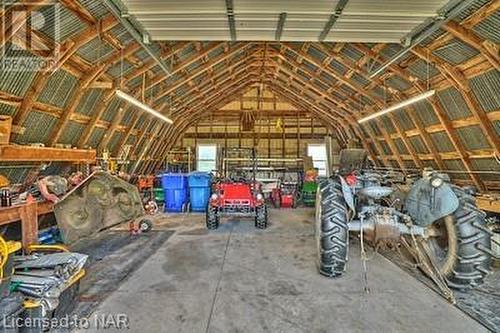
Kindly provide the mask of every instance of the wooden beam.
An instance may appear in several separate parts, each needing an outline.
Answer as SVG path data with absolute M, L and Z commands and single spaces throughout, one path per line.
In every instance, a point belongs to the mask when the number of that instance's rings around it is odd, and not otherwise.
M 95 162 L 96 156 L 96 150 L 67 149 L 51 148 L 47 148 L 24 146 L 6 145 L 8 146 L 0 146 L 0 161 L 3 162 L 82 162 L 91 163 Z

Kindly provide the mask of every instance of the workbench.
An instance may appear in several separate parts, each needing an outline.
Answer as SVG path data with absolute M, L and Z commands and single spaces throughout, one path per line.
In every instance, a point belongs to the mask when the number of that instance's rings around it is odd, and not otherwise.
M 53 210 L 53 203 L 45 201 L 43 202 L 37 202 L 29 203 L 8 207 L 0 207 L 0 226 L 10 224 L 19 221 L 21 222 L 22 234 L 22 241 L 23 249 L 27 249 L 30 244 L 37 244 L 38 240 L 38 216 L 41 215 L 51 213 Z

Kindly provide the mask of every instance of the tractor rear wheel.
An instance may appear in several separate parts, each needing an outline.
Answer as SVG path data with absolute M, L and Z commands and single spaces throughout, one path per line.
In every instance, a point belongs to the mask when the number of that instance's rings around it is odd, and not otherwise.
M 207 229 L 211 230 L 215 230 L 219 227 L 220 219 L 220 218 L 217 211 L 217 207 L 214 207 L 209 205 L 207 209 L 206 216 L 206 223 Z
M 333 180 L 329 180 L 320 182 L 316 197 L 316 222 L 315 226 L 318 257 L 317 263 L 320 274 L 329 277 L 339 277 L 345 270 L 348 257 L 348 241 L 349 235 L 347 207 L 344 199 L 340 182 L 337 179 Z
M 483 283 L 485 277 L 488 273 L 492 255 L 490 239 L 491 233 L 486 227 L 485 214 L 477 208 L 474 197 L 466 192 L 462 188 L 453 185 L 452 187 L 459 200 L 459 207 L 454 213 L 443 218 L 430 225 L 432 237 L 429 238 L 429 244 L 437 267 L 446 280 L 449 286 L 456 289 L 463 289 L 477 286 Z
M 268 219 L 267 206 L 263 205 L 261 206 L 256 207 L 255 226 L 256 228 L 261 229 L 266 229 L 268 225 Z

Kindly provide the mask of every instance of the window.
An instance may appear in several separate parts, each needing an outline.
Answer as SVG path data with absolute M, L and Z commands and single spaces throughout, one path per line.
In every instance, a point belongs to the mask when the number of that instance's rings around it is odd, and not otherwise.
M 307 154 L 312 158 L 313 162 L 313 166 L 318 169 L 318 175 L 321 176 L 327 176 L 327 159 L 326 148 L 325 144 L 309 144 L 307 148 Z
M 217 145 L 197 145 L 197 170 L 205 172 L 211 172 L 216 169 Z

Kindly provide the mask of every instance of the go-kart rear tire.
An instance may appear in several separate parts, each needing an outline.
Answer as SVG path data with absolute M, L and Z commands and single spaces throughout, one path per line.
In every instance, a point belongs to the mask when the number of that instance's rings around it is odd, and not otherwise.
M 348 257 L 348 240 L 349 238 L 347 206 L 344 199 L 340 182 L 336 179 L 334 180 L 330 179 L 319 183 L 316 199 L 316 222 L 315 226 L 317 247 L 317 264 L 320 274 L 331 278 L 341 276 L 345 270 Z
M 439 238 L 430 238 L 429 241 L 435 257 L 434 261 L 450 287 L 456 289 L 465 289 L 475 287 L 483 283 L 485 277 L 489 272 L 492 256 L 490 236 L 490 232 L 486 227 L 485 214 L 477 208 L 474 197 L 464 191 L 464 189 L 453 185 L 452 188 L 459 200 L 459 208 L 451 215 L 447 216 L 433 224 L 433 227 L 438 227 L 443 233 L 443 237 Z
M 220 218 L 216 207 L 209 206 L 207 209 L 206 216 L 206 223 L 207 229 L 212 230 L 216 230 L 219 226 L 220 222 Z
M 266 229 L 268 225 L 268 217 L 267 206 L 265 205 L 261 205 L 263 206 L 256 207 L 255 226 L 258 229 Z

